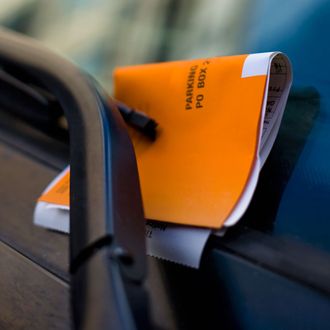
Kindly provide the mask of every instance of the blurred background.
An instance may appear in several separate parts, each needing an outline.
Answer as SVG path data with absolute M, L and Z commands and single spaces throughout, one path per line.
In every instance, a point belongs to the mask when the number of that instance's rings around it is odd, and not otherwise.
M 84 0 L 59 0 L 53 1 L 31 0 L 0 0 L 1 11 L 0 16 L 0 23 L 12 29 L 22 32 L 40 40 L 51 48 L 55 49 L 73 60 L 90 73 L 97 77 L 105 87 L 111 90 L 111 74 L 114 66 L 186 58 L 228 54 L 238 51 L 246 14 L 249 2 L 240 0 L 185 1 L 167 0 L 144 0 L 140 1 L 126 0 L 117 1 L 101 0 L 88 1 Z
M 314 59 L 312 52 L 304 47 L 313 37 L 322 38 L 320 31 L 329 26 L 327 18 L 330 8 L 328 0 L 295 0 L 287 1 L 265 0 L 142 0 L 138 1 L 128 0 L 115 1 L 103 0 L 48 0 L 0 0 L 0 24 L 38 39 L 51 48 L 65 55 L 93 75 L 111 92 L 111 77 L 114 66 L 160 61 L 274 50 L 286 51 L 298 69 L 303 57 L 307 56 L 309 60 Z M 329 52 L 329 46 L 321 41 L 323 50 L 318 56 L 326 55 L 323 51 Z M 314 29 L 315 36 L 311 35 L 311 23 L 321 28 Z

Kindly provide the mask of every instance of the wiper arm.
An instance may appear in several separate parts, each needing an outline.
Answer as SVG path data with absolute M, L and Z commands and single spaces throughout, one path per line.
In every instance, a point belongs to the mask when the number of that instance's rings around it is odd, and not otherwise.
M 74 323 L 77 328 L 88 329 L 148 329 L 150 325 L 147 313 L 147 300 L 143 285 L 146 274 L 146 262 L 144 232 L 144 221 L 139 182 L 134 151 L 123 121 L 114 103 L 104 101 L 103 93 L 87 76 L 70 63 L 46 49 L 33 40 L 2 29 L 0 33 L 0 64 L 3 69 L 14 68 L 16 76 L 30 77 L 53 95 L 63 109 L 69 124 L 71 180 L 70 185 L 70 233 L 71 289 Z
M 27 122 L 31 125 L 36 127 L 43 132 L 59 139 L 68 141 L 68 136 L 67 131 L 60 126 L 60 122 L 63 114 L 63 111 L 55 96 L 37 84 L 35 79 L 21 72 L 17 72 L 17 68 L 7 67 L 5 72 L 4 68 L 0 68 L 0 106 L 5 109 L 18 118 Z M 156 128 L 158 125 L 155 120 L 151 118 L 144 113 L 129 107 L 121 102 L 115 101 L 116 106 L 126 123 L 139 131 L 153 142 L 156 138 Z M 97 85 L 96 81 L 93 82 Z

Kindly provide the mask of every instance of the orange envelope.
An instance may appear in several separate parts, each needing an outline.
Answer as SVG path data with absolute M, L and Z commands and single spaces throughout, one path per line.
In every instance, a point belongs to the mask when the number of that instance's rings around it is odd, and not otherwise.
M 252 197 L 257 181 L 260 169 L 267 157 L 273 144 L 279 127 L 292 79 L 289 61 L 285 55 L 278 53 L 263 53 L 258 54 L 209 58 L 185 61 L 169 62 L 118 68 L 114 71 L 114 97 L 120 101 L 147 114 L 159 123 L 157 140 L 152 143 L 138 132 L 130 130 L 136 153 L 145 213 L 146 218 L 180 224 L 216 228 L 235 223 L 245 211 Z M 66 202 L 54 199 L 54 189 L 42 195 L 41 201 L 69 204 L 68 193 Z M 59 191 L 60 182 L 56 182 L 55 191 Z

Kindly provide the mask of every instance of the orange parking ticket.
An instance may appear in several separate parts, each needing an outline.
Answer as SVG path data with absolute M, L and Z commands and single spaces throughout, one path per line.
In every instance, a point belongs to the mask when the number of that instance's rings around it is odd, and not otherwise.
M 135 66 L 117 69 L 114 74 L 115 98 L 146 113 L 159 123 L 159 133 L 156 142 L 151 142 L 134 132 L 133 140 L 136 153 L 146 218 L 189 225 L 217 228 L 221 227 L 235 210 L 242 198 L 248 200 L 237 213 L 241 216 L 251 198 L 257 181 L 252 182 L 253 188 L 249 187 L 254 172 L 259 172 L 259 154 L 266 110 L 280 116 L 286 100 L 291 80 L 290 65 L 288 60 L 283 54 L 273 53 L 221 57 Z M 243 196 L 248 188 L 252 191 L 248 196 Z M 282 96 L 282 105 L 279 101 Z
M 232 225 L 242 216 L 250 201 L 257 183 L 259 172 L 269 153 L 276 137 L 284 110 L 292 80 L 290 62 L 284 54 L 275 52 L 245 55 L 208 58 L 193 60 L 160 63 L 117 68 L 114 73 L 114 98 L 145 113 L 156 120 L 159 124 L 157 139 L 152 143 L 138 132 L 130 130 L 136 154 L 144 207 L 146 218 L 179 224 L 215 228 Z M 52 188 L 40 197 L 40 201 L 69 205 L 68 190 L 61 189 L 61 185 L 68 185 L 69 171 Z

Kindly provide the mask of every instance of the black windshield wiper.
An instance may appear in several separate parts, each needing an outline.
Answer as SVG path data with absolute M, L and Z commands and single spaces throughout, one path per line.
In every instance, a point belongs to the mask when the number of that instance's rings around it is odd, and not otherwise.
M 71 295 L 75 328 L 90 329 L 146 329 L 150 328 L 146 293 L 143 286 L 146 275 L 146 262 L 144 232 L 144 220 L 138 176 L 134 151 L 121 116 L 114 103 L 105 98 L 101 89 L 86 75 L 69 62 L 56 55 L 33 40 L 5 30 L 0 30 L 0 64 L 2 72 L 1 84 L 8 89 L 4 98 L 14 92 L 28 94 L 31 102 L 36 102 L 41 106 L 34 111 L 54 111 L 54 118 L 58 117 L 59 106 L 63 109 L 69 125 L 71 178 L 70 187 L 70 233 Z M 24 90 L 26 83 L 31 86 L 31 90 Z

